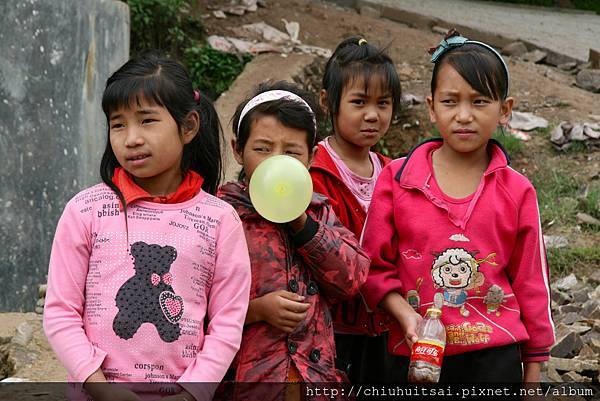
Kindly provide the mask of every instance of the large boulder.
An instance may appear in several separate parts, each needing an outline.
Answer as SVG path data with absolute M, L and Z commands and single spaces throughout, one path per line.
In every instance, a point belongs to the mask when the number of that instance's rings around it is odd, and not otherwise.
M 56 224 L 66 202 L 78 191 L 99 181 L 99 165 L 106 139 L 105 119 L 101 110 L 101 97 L 107 77 L 127 60 L 129 44 L 129 14 L 127 4 L 114 0 L 55 0 L 51 1 L 0 1 L 0 159 L 3 163 L 0 178 L 0 242 L 3 247 L 0 262 L 0 280 L 3 289 L 0 293 L 0 310 L 34 311 L 39 283 L 45 282 L 49 256 Z

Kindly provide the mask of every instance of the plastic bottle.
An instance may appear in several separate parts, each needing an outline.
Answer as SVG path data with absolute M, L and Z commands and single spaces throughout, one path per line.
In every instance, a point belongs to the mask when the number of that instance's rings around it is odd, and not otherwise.
M 409 383 L 436 383 L 439 381 L 443 357 L 446 341 L 446 333 L 445 328 L 439 317 L 441 316 L 441 310 L 436 308 L 429 308 L 417 329 L 418 340 L 413 344 L 411 353 L 408 377 Z

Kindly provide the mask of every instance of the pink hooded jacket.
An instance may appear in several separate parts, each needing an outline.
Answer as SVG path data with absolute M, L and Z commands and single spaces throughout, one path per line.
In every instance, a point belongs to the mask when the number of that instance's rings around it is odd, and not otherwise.
M 400 292 L 421 315 L 434 303 L 443 303 L 442 318 L 447 334 L 446 356 L 514 343 L 521 343 L 522 361 L 543 361 L 549 359 L 549 350 L 554 341 L 553 323 L 551 318 L 548 270 L 540 223 L 535 190 L 526 178 L 508 166 L 508 158 L 499 144 L 492 140 L 488 147 L 491 157 L 490 163 L 462 218 L 450 218 L 448 204 L 431 190 L 430 183 L 435 179 L 428 158 L 433 151 L 441 146 L 441 139 L 434 139 L 417 146 L 407 157 L 394 161 L 383 169 L 376 185 L 361 242 L 372 260 L 369 276 L 361 291 L 370 307 L 375 309 L 387 293 L 393 291 Z M 392 326 L 389 344 L 390 352 L 400 355 L 410 355 L 397 324 Z

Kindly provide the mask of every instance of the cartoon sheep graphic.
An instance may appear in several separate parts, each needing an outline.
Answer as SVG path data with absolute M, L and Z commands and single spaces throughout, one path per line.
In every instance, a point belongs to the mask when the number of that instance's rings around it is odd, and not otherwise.
M 484 276 L 479 270 L 480 264 L 486 262 L 492 265 L 497 265 L 492 260 L 496 253 L 492 253 L 483 259 L 476 259 L 475 256 L 478 252 L 469 252 L 462 248 L 450 248 L 437 255 L 433 263 L 431 273 L 435 285 L 443 290 L 444 305 L 451 307 L 458 307 L 462 316 L 467 317 L 470 313 L 465 307 L 465 303 L 467 299 L 468 295 L 467 291 L 471 289 L 477 289 L 482 286 L 485 280 Z

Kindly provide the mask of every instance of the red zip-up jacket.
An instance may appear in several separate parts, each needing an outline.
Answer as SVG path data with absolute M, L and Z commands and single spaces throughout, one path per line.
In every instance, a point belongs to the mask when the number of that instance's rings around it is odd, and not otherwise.
M 342 224 L 354 233 L 356 237 L 360 238 L 366 218 L 366 213 L 354 195 L 344 182 L 334 162 L 323 144 L 319 144 L 309 171 L 312 178 L 314 191 L 327 196 L 332 208 Z M 386 313 L 369 311 L 362 297 L 359 295 L 351 299 L 334 304 L 331 311 L 334 322 L 335 333 L 358 334 L 374 335 L 386 330 L 389 324 L 390 318 Z M 389 164 L 391 160 L 383 155 L 376 153 L 383 166 Z
M 287 290 L 304 296 L 311 306 L 304 321 L 290 334 L 284 332 L 266 322 L 259 322 L 245 325 L 241 347 L 233 364 L 236 382 L 285 382 L 288 378 L 288 371 L 292 362 L 297 368 L 303 381 L 311 383 L 341 381 L 342 377 L 335 368 L 335 351 L 332 320 L 329 310 L 331 303 L 355 296 L 366 279 L 370 260 L 358 245 L 358 239 L 339 222 L 324 196 L 315 193 L 307 210 L 308 220 L 305 228 L 293 236 L 285 225 L 269 222 L 258 214 L 250 202 L 247 185 L 239 182 L 224 185 L 220 188 L 218 196 L 233 206 L 241 218 L 247 239 L 251 264 L 252 278 L 250 300 L 274 291 Z M 271 399 L 283 399 L 284 393 L 273 388 L 273 394 L 267 395 Z M 253 399 L 238 393 L 238 399 Z
M 549 274 L 541 229 L 535 189 L 525 177 L 508 166 L 508 158 L 498 141 L 490 140 L 488 147 L 490 162 L 463 216 L 451 217 L 447 200 L 430 189 L 434 178 L 429 154 L 441 146 L 441 139 L 432 139 L 418 146 L 406 158 L 395 160 L 384 168 L 376 185 L 361 242 L 372 259 L 368 280 L 361 291 L 370 307 L 375 308 L 389 292 L 395 291 L 406 297 L 408 302 L 422 315 L 431 304 L 442 303 L 442 320 L 446 327 L 447 340 L 445 354 L 452 355 L 515 343 L 521 343 L 522 361 L 529 362 L 547 360 L 554 341 L 554 332 L 550 309 Z M 395 355 L 410 355 L 399 327 L 392 325 L 388 347 Z

